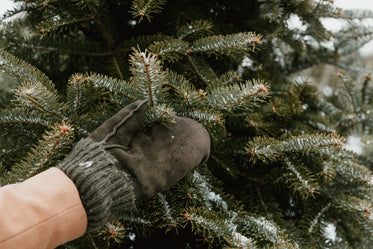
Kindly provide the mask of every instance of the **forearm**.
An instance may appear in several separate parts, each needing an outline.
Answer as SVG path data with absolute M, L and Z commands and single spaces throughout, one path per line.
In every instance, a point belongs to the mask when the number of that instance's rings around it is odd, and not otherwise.
M 13 184 L 0 188 L 0 248 L 9 249 L 17 249 L 21 248 L 25 249 L 32 248 L 45 249 L 54 248 L 59 245 L 79 237 L 86 231 L 87 223 L 87 217 L 79 196 L 79 194 L 73 182 L 60 170 L 56 168 L 52 168 L 44 172 L 29 179 L 23 183 Z

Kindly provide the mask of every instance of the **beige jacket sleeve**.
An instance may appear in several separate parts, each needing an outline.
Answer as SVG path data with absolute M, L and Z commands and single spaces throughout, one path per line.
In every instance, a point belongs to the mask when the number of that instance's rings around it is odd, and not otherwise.
M 50 168 L 44 172 L 33 177 L 19 184 L 13 184 L 0 188 L 0 249 L 51 249 L 56 247 L 61 244 L 79 237 L 84 234 L 87 224 L 87 219 L 85 211 L 76 188 L 72 181 L 60 170 L 56 168 Z

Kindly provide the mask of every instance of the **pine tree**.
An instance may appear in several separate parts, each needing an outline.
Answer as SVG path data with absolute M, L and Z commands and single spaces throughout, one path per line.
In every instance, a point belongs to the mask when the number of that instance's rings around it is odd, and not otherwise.
M 139 203 L 138 210 L 113 220 L 97 231 L 60 248 L 320 248 L 368 248 L 373 242 L 371 164 L 370 154 L 358 155 L 344 149 L 345 137 L 349 135 L 351 124 L 358 134 L 371 135 L 371 85 L 368 76 L 360 88 L 344 73 L 339 78 L 343 85 L 334 99 L 320 98 L 316 87 L 304 79 L 293 81 L 294 77 L 316 64 L 327 63 L 346 67 L 341 59 L 372 39 L 372 30 L 358 26 L 357 20 L 373 17 L 373 13 L 361 11 L 343 11 L 333 6 L 333 1 L 275 0 L 164 1 L 160 0 L 134 0 L 130 2 L 115 0 L 25 0 L 5 15 L 3 19 L 20 14 L 20 18 L 2 24 L 1 70 L 17 80 L 11 102 L 0 110 L 1 185 L 22 181 L 54 165 L 64 158 L 79 139 L 86 136 L 123 106 L 139 99 L 148 99 L 149 108 L 143 128 L 156 124 L 171 122 L 176 115 L 190 117 L 202 123 L 209 131 L 212 141 L 211 156 L 207 163 L 190 174 L 169 190 Z M 320 20 L 325 17 L 349 20 L 346 28 L 335 34 L 326 30 Z M 336 240 L 325 236 L 325 229 L 330 223 L 336 228 Z M 288 20 L 298 16 L 305 29 L 291 28 Z M 335 40 L 331 49 L 325 45 L 329 40 Z

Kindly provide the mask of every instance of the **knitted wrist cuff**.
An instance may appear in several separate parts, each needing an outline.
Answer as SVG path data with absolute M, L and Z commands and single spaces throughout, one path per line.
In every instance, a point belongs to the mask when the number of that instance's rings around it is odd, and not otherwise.
M 102 142 L 94 142 L 91 138 L 86 138 L 79 141 L 71 152 L 63 162 L 59 163 L 56 167 L 60 168 L 75 184 L 79 192 L 82 202 L 87 214 L 88 220 L 87 232 L 93 231 L 99 228 L 111 217 L 123 211 L 130 210 L 135 208 L 135 198 L 132 181 L 130 175 L 123 171 L 117 168 L 118 162 L 116 158 L 104 149 Z

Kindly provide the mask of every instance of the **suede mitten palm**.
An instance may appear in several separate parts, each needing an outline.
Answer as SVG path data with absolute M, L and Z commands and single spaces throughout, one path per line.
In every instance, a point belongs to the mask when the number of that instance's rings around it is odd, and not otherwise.
M 156 125 L 147 132 L 140 130 L 147 106 L 146 101 L 137 101 L 124 108 L 105 122 L 88 137 L 79 141 L 72 151 L 63 162 L 57 165 L 66 175 L 70 177 L 77 187 L 88 218 L 88 225 L 87 232 L 93 231 L 99 228 L 111 217 L 135 208 L 135 200 L 152 197 L 155 193 L 163 191 L 169 188 L 191 170 L 208 159 L 210 147 L 210 141 L 208 133 L 200 124 L 193 120 L 185 118 L 176 118 L 176 123 L 171 123 L 166 126 Z

